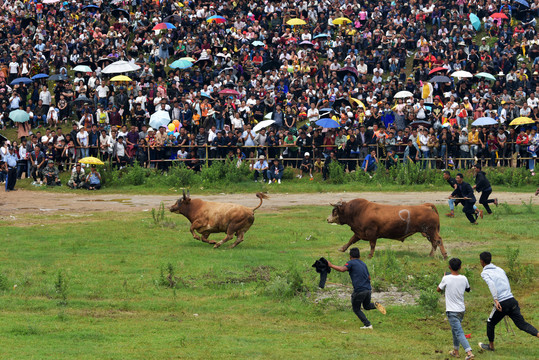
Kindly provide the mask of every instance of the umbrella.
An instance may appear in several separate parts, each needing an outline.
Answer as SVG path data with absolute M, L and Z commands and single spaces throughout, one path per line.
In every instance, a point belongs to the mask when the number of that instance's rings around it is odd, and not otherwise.
M 104 162 L 103 162 L 99 159 L 98 158 L 89 156 L 90 157 L 85 157 L 79 160 L 78 162 L 82 164 L 97 165 L 104 165 Z
M 321 33 L 322 34 L 317 34 L 317 35 L 313 37 L 313 39 L 322 38 L 326 38 L 331 36 L 329 34 Z
M 258 41 L 254 41 L 251 45 L 256 47 L 261 46 L 265 46 L 265 45 L 262 41 L 256 40 Z
M 449 70 L 443 67 L 437 67 L 433 69 L 429 72 L 429 75 L 431 75 L 437 72 L 444 71 L 445 71 Z
M 29 84 L 33 82 L 33 80 L 27 77 L 21 77 L 16 79 L 15 79 L 9 84 L 12 85 L 25 84 Z
M 532 124 L 536 122 L 535 121 L 528 117 L 520 117 L 516 118 L 508 125 L 513 126 L 528 124 Z
M 321 113 L 326 113 L 334 111 L 334 109 L 332 108 L 323 108 L 318 111 Z
M 270 112 L 265 115 L 264 116 L 264 120 L 271 120 L 273 116 L 273 112 Z
M 213 61 L 208 57 L 204 58 L 200 58 L 192 65 L 196 65 L 198 66 L 202 63 L 208 62 L 210 63 Z
M 64 75 L 60 74 L 53 74 L 55 75 L 51 75 L 48 79 L 50 81 L 64 81 L 68 80 L 68 77 Z
M 92 10 L 96 10 L 100 9 L 100 7 L 96 5 L 92 5 L 94 4 L 90 5 L 87 5 L 82 7 L 82 10 L 88 9 Z
M 529 8 L 530 6 L 528 2 L 524 0 L 516 0 L 514 1 L 524 6 Z
M 103 58 L 98 59 L 97 63 L 103 68 L 106 66 L 105 63 L 111 64 L 114 60 L 111 58 L 105 57 Z
M 472 126 L 480 126 L 497 125 L 498 123 L 499 122 L 494 119 L 489 117 L 483 117 L 479 118 L 472 123 Z
M 97 69 L 96 64 L 89 60 L 84 60 L 86 61 L 81 61 L 76 64 L 77 65 L 85 65 L 89 67 L 93 70 Z
M 493 75 L 485 72 L 481 72 L 475 75 L 475 76 L 480 78 L 484 78 L 490 80 L 495 81 L 496 79 Z
M 476 31 L 479 31 L 481 27 L 481 22 L 478 16 L 472 13 L 471 13 L 469 17 L 469 19 L 472 25 Z
M 306 25 L 306 21 L 303 20 L 298 18 L 294 18 L 287 21 L 286 24 L 290 26 L 301 25 Z
M 179 15 L 174 14 L 169 16 L 168 16 L 163 19 L 164 23 L 165 22 L 174 23 L 172 22 L 180 23 L 182 19 Z
M 170 122 L 171 121 L 170 116 L 168 111 L 158 110 L 160 111 L 158 111 L 151 115 L 149 124 L 151 128 L 157 129 L 161 126 L 167 126 Z
M 473 74 L 470 73 L 470 72 L 459 70 L 461 71 L 457 71 L 451 74 L 452 77 L 463 78 L 473 78 Z
M 365 110 L 365 105 L 358 99 L 354 98 L 353 99 L 350 95 L 349 100 L 353 105 L 355 103 L 356 104 L 360 107 L 364 108 Z
M 49 75 L 41 73 L 42 74 L 37 74 L 32 77 L 31 79 L 34 80 L 42 79 L 50 77 L 49 76 Z
M 493 18 L 496 19 L 508 19 L 508 17 L 503 13 L 495 13 L 489 16 Z
M 343 105 L 351 105 L 350 101 L 346 98 L 339 98 L 334 102 L 333 107 L 336 108 L 341 107 Z
M 261 70 L 262 71 L 264 72 L 268 70 L 277 69 L 281 66 L 281 64 L 280 62 L 276 60 L 272 60 L 267 62 L 262 65 Z
M 43 0 L 43 4 L 52 4 L 60 2 L 62 0 Z
M 132 79 L 127 76 L 123 75 L 120 75 L 116 76 L 110 79 L 110 81 L 132 81 Z
M 79 103 L 91 103 L 95 102 L 91 99 L 83 95 L 78 97 L 72 102 Z
M 359 74 L 356 68 L 348 66 L 349 67 L 344 67 L 338 70 L 338 75 L 343 77 L 348 74 L 350 74 L 356 77 L 357 78 L 359 78 Z
M 310 41 L 309 41 L 305 40 L 307 41 L 303 41 L 298 45 L 313 46 L 315 45 Z
M 19 109 L 17 110 L 12 111 L 9 113 L 9 117 L 13 122 L 22 123 L 23 123 L 29 120 L 29 114 L 25 111 Z
M 451 79 L 449 77 L 445 76 L 436 76 L 432 78 L 429 82 L 434 83 L 450 83 L 451 81 Z
M 170 64 L 170 68 L 175 69 L 185 69 L 189 68 L 193 66 L 193 62 L 186 60 L 179 59 Z
M 340 124 L 336 121 L 330 118 L 323 118 L 316 121 L 316 125 L 325 128 L 336 128 L 340 127 Z
M 130 15 L 128 11 L 124 9 L 120 8 L 116 8 L 111 11 L 112 15 L 116 18 L 119 19 L 121 15 L 124 15 L 128 20 L 130 17 Z
M 85 65 L 76 65 L 72 70 L 76 72 L 81 72 L 85 73 L 92 72 L 92 70 L 89 66 Z
M 194 63 L 194 62 L 198 61 L 197 60 L 191 57 L 183 57 L 178 60 L 186 60 Z
M 253 129 L 252 129 L 255 133 L 271 125 L 276 122 L 273 120 L 263 120 L 253 127 Z
M 212 23 L 212 22 L 219 23 L 224 23 L 226 22 L 226 18 L 222 16 L 215 15 L 206 19 L 207 22 Z
M 226 89 L 219 91 L 219 94 L 222 95 L 231 95 L 238 96 L 239 94 L 239 92 L 235 90 L 231 89 Z
M 176 28 L 173 24 L 164 22 L 156 25 L 151 29 L 154 30 L 161 30 L 172 29 L 176 29 Z
M 232 67 L 228 67 L 223 69 L 218 73 L 221 74 L 222 72 L 231 71 L 235 74 L 237 73 L 237 70 Z
M 352 23 L 352 20 L 349 19 L 345 17 L 340 17 L 333 20 L 333 24 L 338 25 L 340 25 Z
M 430 122 L 422 120 L 417 120 L 411 123 L 410 122 L 410 126 L 415 127 L 424 126 L 428 127 L 432 126 Z
M 109 65 L 102 70 L 102 73 L 106 74 L 110 74 L 128 72 L 135 71 L 140 69 L 140 66 L 136 65 L 126 61 L 120 60 Z
M 395 94 L 394 98 L 399 99 L 407 98 L 409 97 L 413 97 L 413 93 L 408 91 L 399 91 L 399 92 Z

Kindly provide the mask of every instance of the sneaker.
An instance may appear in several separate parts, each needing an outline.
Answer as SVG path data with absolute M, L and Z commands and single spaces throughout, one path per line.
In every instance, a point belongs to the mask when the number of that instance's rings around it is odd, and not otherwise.
M 374 304 L 377 310 L 378 310 L 383 314 L 385 315 L 386 314 L 386 310 L 384 306 L 378 302 L 375 302 Z
M 299 175 L 296 175 L 297 178 L 301 178 L 301 175 L 297 174 Z
M 268 185 L 272 183 L 272 181 L 270 180 L 268 180 Z
M 454 213 L 448 213 L 444 215 L 448 216 L 446 217 L 454 218 Z
M 302 175 L 298 175 L 298 178 L 301 179 L 302 179 Z
M 452 357 L 458 358 L 460 357 L 456 352 L 455 350 L 450 350 L 448 354 Z
M 368 329 L 372 330 L 373 328 L 373 326 L 371 325 L 367 326 L 363 326 L 359 329 Z
M 467 355 L 465 358 L 465 360 L 471 360 L 475 358 L 475 357 L 472 353 L 471 355 Z
M 495 197 L 494 202 L 495 206 L 498 207 L 498 199 L 496 198 Z
M 482 220 L 483 218 L 483 214 L 484 216 L 483 210 L 479 210 L 479 216 Z
M 255 183 L 259 182 L 257 181 L 259 180 L 254 180 Z
M 278 184 L 281 184 L 281 180 L 279 178 L 278 180 Z
M 30 184 L 32 185 L 36 185 L 36 182 L 34 181 Z
M 479 342 L 478 345 L 481 350 L 488 351 L 494 351 L 494 349 L 491 349 L 489 345 L 490 344 L 487 344 Z

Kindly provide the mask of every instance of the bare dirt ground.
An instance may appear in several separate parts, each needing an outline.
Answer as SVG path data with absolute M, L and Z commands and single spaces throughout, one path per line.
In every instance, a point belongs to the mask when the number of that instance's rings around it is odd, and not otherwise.
M 2 192 L 0 196 L 0 216 L 12 215 L 24 213 L 37 213 L 58 212 L 75 214 L 76 213 L 90 213 L 104 211 L 134 212 L 141 211 L 147 211 L 153 208 L 158 208 L 162 201 L 166 207 L 171 206 L 181 194 L 161 195 L 148 195 L 100 194 L 96 192 L 64 194 L 36 191 L 18 190 L 20 191 L 6 193 Z M 280 194 L 267 194 L 270 198 L 265 201 L 260 211 L 272 211 L 278 208 L 301 205 L 328 205 L 341 199 L 346 201 L 356 198 L 363 198 L 380 203 L 409 205 L 429 202 L 438 205 L 446 205 L 449 192 L 420 192 L 384 193 L 372 192 L 350 193 Z M 236 203 L 254 207 L 259 203 L 254 194 L 219 194 L 217 195 L 192 195 L 192 197 L 212 201 Z M 527 202 L 532 198 L 533 203 L 539 204 L 539 198 L 527 193 L 500 192 L 492 194 L 491 198 L 497 197 L 500 203 L 519 204 L 523 201 Z

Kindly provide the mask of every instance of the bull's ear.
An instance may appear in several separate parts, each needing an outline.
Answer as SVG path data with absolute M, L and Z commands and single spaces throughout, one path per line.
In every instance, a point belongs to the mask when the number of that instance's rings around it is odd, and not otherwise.
M 190 199 L 190 193 L 188 189 L 187 192 L 187 199 Z
M 186 193 L 184 189 L 183 191 L 183 198 L 185 201 L 186 197 Z

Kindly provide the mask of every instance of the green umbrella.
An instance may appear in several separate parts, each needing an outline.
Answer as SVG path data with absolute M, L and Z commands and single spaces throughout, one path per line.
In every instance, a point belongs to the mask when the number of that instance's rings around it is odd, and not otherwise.
M 481 72 L 475 75 L 475 76 L 480 78 L 484 78 L 485 79 L 495 81 L 496 79 L 493 75 L 485 72 Z
M 9 113 L 9 118 L 13 121 L 19 123 L 23 123 L 28 121 L 30 117 L 29 118 L 29 114 L 25 111 L 21 110 L 14 110 Z

